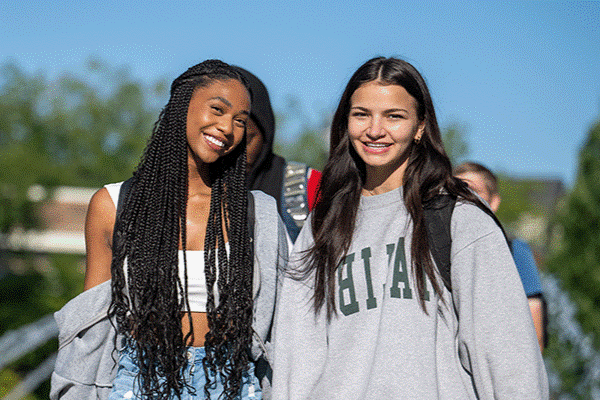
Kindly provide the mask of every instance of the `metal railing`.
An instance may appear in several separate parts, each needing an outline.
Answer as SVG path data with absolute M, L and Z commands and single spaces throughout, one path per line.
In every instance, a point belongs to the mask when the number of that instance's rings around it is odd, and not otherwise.
M 0 370 L 4 369 L 9 364 L 41 346 L 58 335 L 58 327 L 52 314 L 48 314 L 35 322 L 7 332 L 0 339 Z M 54 368 L 56 357 L 56 352 L 41 363 L 35 370 L 31 372 L 5 396 L 2 400 L 18 400 L 35 390 L 38 386 L 49 378 Z

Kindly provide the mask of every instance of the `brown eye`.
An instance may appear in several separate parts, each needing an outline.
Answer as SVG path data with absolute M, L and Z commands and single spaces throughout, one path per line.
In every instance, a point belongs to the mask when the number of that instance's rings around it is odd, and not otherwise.
M 388 117 L 391 119 L 403 119 L 404 117 L 404 115 L 400 114 L 390 114 Z

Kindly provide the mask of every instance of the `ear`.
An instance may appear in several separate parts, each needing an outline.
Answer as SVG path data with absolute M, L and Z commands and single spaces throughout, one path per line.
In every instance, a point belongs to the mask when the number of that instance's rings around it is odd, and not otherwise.
M 501 200 L 501 199 L 500 195 L 496 193 L 497 194 L 493 194 L 490 198 L 490 203 L 489 203 L 491 210 L 495 213 L 496 213 L 499 207 Z
M 421 139 L 425 128 L 425 120 L 423 120 L 420 124 L 414 137 L 414 141 L 417 143 L 420 142 Z

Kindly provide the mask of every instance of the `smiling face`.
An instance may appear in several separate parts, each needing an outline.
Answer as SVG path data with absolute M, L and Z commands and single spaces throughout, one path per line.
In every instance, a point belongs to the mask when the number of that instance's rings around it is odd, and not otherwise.
M 350 101 L 350 110 L 348 118 L 348 134 L 353 147 L 366 166 L 367 177 L 365 187 L 372 189 L 384 184 L 387 191 L 400 186 L 414 140 L 419 139 L 423 133 L 425 123 L 418 120 L 416 100 L 400 85 L 385 85 L 378 81 L 373 81 L 361 85 L 353 94 Z
M 221 157 L 231 152 L 243 139 L 246 124 L 250 110 L 250 97 L 248 92 L 241 82 L 234 79 L 216 80 L 207 85 L 196 88 L 189 103 L 187 118 L 187 131 L 188 153 L 191 162 L 198 166 L 212 163 Z

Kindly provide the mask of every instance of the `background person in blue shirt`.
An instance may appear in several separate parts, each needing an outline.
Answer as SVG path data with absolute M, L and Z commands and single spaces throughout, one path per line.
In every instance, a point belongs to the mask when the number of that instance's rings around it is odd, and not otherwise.
M 541 351 L 544 347 L 545 335 L 544 325 L 545 327 L 544 303 L 542 289 L 537 266 L 530 246 L 522 240 L 514 237 L 509 236 L 511 251 L 521 279 L 529 304 Z M 487 202 L 494 213 L 498 210 L 501 200 L 500 196 L 497 189 L 497 177 L 487 168 L 480 164 L 473 162 L 465 162 L 455 168 L 454 175 L 467 183 L 470 188 L 478 194 L 481 198 Z

